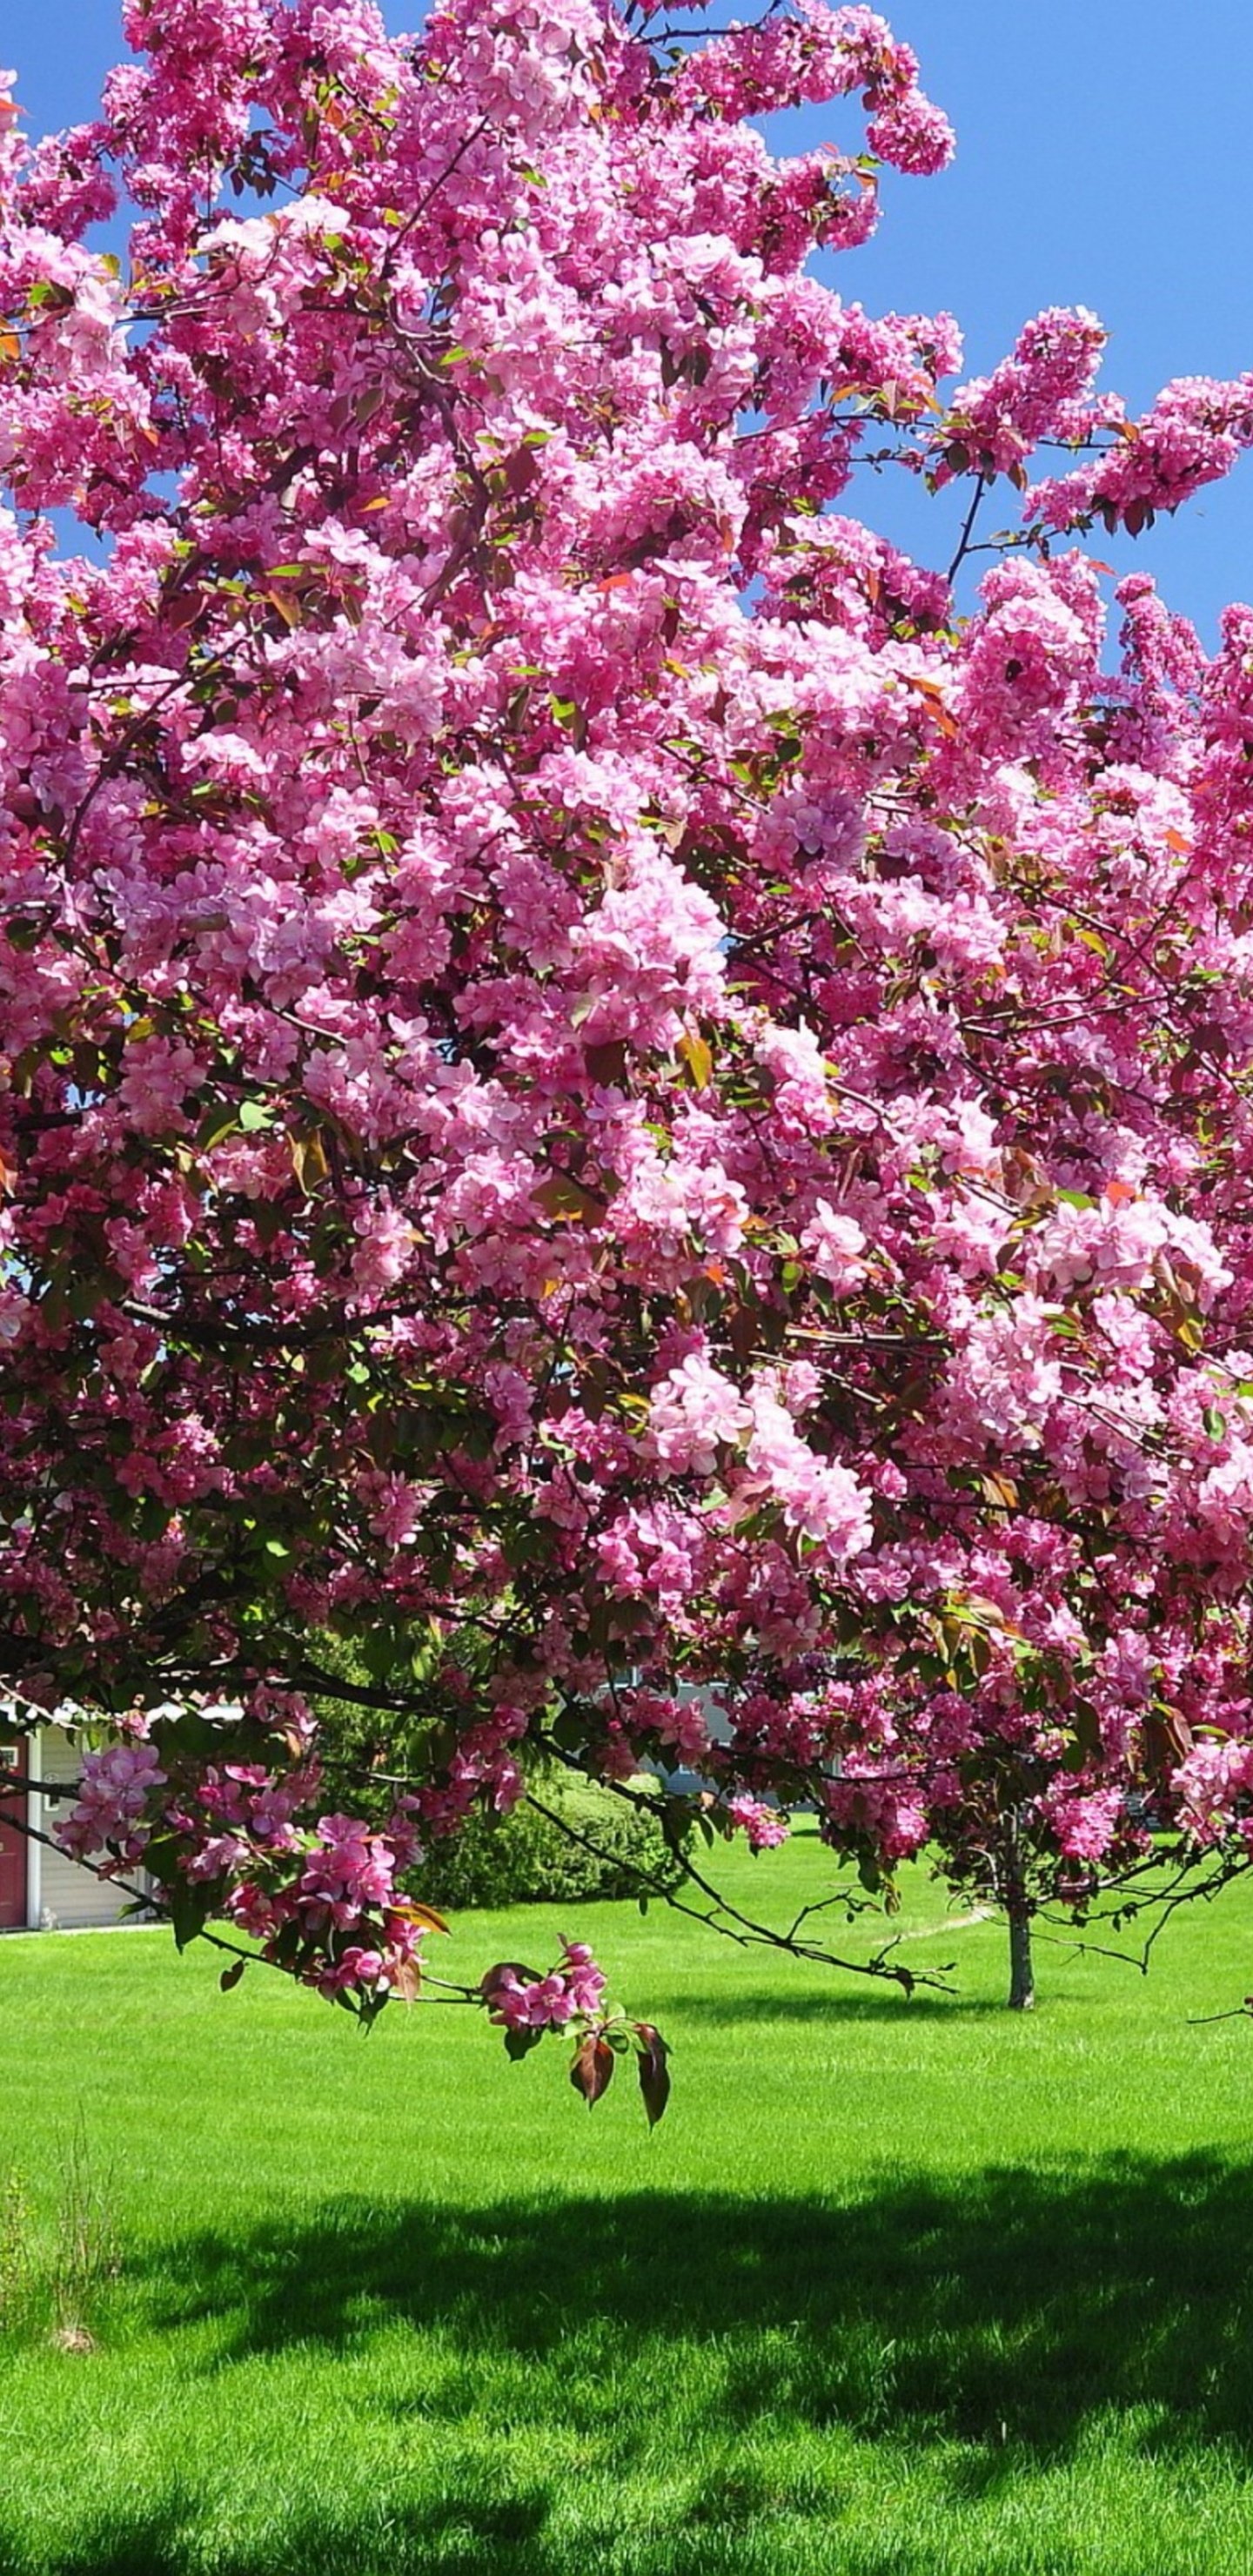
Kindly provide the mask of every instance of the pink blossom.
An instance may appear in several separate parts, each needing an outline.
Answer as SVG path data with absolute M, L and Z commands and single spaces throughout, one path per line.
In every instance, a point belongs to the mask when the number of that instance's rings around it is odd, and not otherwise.
M 868 1549 L 872 1535 L 868 1498 L 852 1473 L 840 1463 L 825 1461 L 812 1450 L 796 1430 L 792 1418 L 767 1385 L 759 1385 L 753 1397 L 753 1430 L 747 1453 L 747 1467 L 764 1491 L 779 1503 L 787 1519 L 805 1535 L 821 1543 L 833 1559 L 846 1561 Z
M 719 1446 L 736 1444 L 751 1419 L 750 1411 L 733 1382 L 696 1353 L 691 1353 L 657 1384 L 650 1401 L 650 1432 L 656 1455 L 670 1473 L 710 1474 L 716 1463 Z
M 865 1236 L 855 1219 L 835 1209 L 825 1200 L 819 1200 L 814 1216 L 802 1239 L 804 1249 L 810 1254 L 816 1273 L 839 1293 L 846 1294 L 853 1290 L 865 1275 Z
M 742 1792 L 726 1800 L 725 1812 L 735 1827 L 745 1832 L 751 1850 L 755 1852 L 779 1846 L 788 1839 L 790 1827 L 788 1818 L 777 1810 Z
M 1045 435 L 1082 431 L 1087 426 L 1082 407 L 1090 392 L 1106 336 L 1095 316 L 1083 308 L 1053 308 L 1036 316 L 1019 334 L 1012 357 L 1002 362 L 989 378 L 974 379 L 957 389 L 952 402 L 952 423 L 958 440 L 967 448 L 968 460 L 987 474 L 1018 468 Z
M 152 1828 L 147 1812 L 153 1793 L 165 1784 L 166 1777 L 150 1744 L 121 1741 L 83 1755 L 78 1801 L 57 1829 L 57 1839 L 75 1858 L 84 1859 L 105 1850 L 121 1865 L 133 1865 L 141 1859 Z
M 1062 1850 L 1069 1858 L 1094 1862 L 1104 1857 L 1119 1821 L 1124 1802 L 1122 1789 L 1114 1787 L 1083 1796 L 1057 1797 L 1050 1801 L 1049 1819 Z

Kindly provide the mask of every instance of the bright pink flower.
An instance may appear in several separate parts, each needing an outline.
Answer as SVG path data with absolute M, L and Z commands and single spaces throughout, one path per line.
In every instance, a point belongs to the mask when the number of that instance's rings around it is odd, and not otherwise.
M 732 1380 L 693 1352 L 659 1382 L 650 1401 L 650 1433 L 657 1457 L 671 1473 L 711 1474 L 720 1446 L 736 1444 L 751 1419 L 749 1408 Z
M 755 1852 L 779 1846 L 788 1839 L 790 1827 L 788 1818 L 777 1810 L 743 1793 L 738 1793 L 726 1800 L 726 1814 L 737 1828 L 745 1832 L 751 1850 Z

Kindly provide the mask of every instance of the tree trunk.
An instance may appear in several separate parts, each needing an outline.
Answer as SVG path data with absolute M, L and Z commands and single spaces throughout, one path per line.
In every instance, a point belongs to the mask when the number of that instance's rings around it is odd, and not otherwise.
M 1008 2005 L 1011 2010 L 1026 2011 L 1033 2009 L 1035 1997 L 1031 1942 L 1031 1920 L 1029 1910 L 1022 1905 L 1009 1910 L 1010 1978 Z
M 1003 1891 L 1009 1930 L 1010 1954 L 1010 1980 L 1008 2008 L 1015 2011 L 1033 2010 L 1035 1998 L 1031 1937 L 1031 1906 L 1028 1899 L 1018 1811 L 1012 1808 L 1005 1817 L 1003 1849 Z

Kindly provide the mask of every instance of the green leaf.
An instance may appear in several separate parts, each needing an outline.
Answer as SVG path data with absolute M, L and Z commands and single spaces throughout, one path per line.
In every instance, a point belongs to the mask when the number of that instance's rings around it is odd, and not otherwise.
M 201 1932 L 209 1911 L 210 1900 L 207 1889 L 192 1883 L 180 1874 L 173 1880 L 165 1891 L 165 1900 L 176 1946 L 180 1952 Z

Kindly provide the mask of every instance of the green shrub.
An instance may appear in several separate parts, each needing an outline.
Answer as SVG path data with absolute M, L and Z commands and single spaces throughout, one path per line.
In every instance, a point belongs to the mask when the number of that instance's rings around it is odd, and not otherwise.
M 545 1782 L 536 1785 L 536 1794 L 551 1814 L 543 1814 L 524 1800 L 508 1817 L 473 1816 L 453 1835 L 432 1845 L 422 1869 L 411 1878 L 416 1893 L 435 1904 L 452 1908 L 631 1897 L 677 1883 L 681 1868 L 654 1818 L 594 1783 Z
M 447 1909 L 632 1897 L 675 1885 L 683 1873 L 655 1818 L 599 1784 L 566 1775 L 556 1763 L 543 1762 L 531 1780 L 545 1815 L 525 1799 L 506 1817 L 475 1813 L 449 1837 L 433 1840 L 422 1868 L 405 1873 L 405 1891 Z M 332 1678 L 379 1688 L 380 1677 L 352 1641 L 320 1631 L 315 1640 L 316 1661 L 329 1685 L 312 1699 L 330 1779 L 345 1805 L 381 1827 L 394 1803 L 396 1775 L 430 1773 L 430 1727 L 443 1716 L 453 1731 L 466 1716 L 462 1699 L 440 1702 L 441 1674 L 453 1660 L 473 1684 L 485 1656 L 462 1636 L 454 1650 L 433 1630 L 425 1645 L 420 1634 L 396 1638 L 404 1668 L 397 1678 L 403 1702 L 419 1673 L 430 1689 L 430 1708 L 422 1718 L 335 1697 Z M 658 1785 L 651 1775 L 641 1775 L 639 1786 L 654 1791 Z

